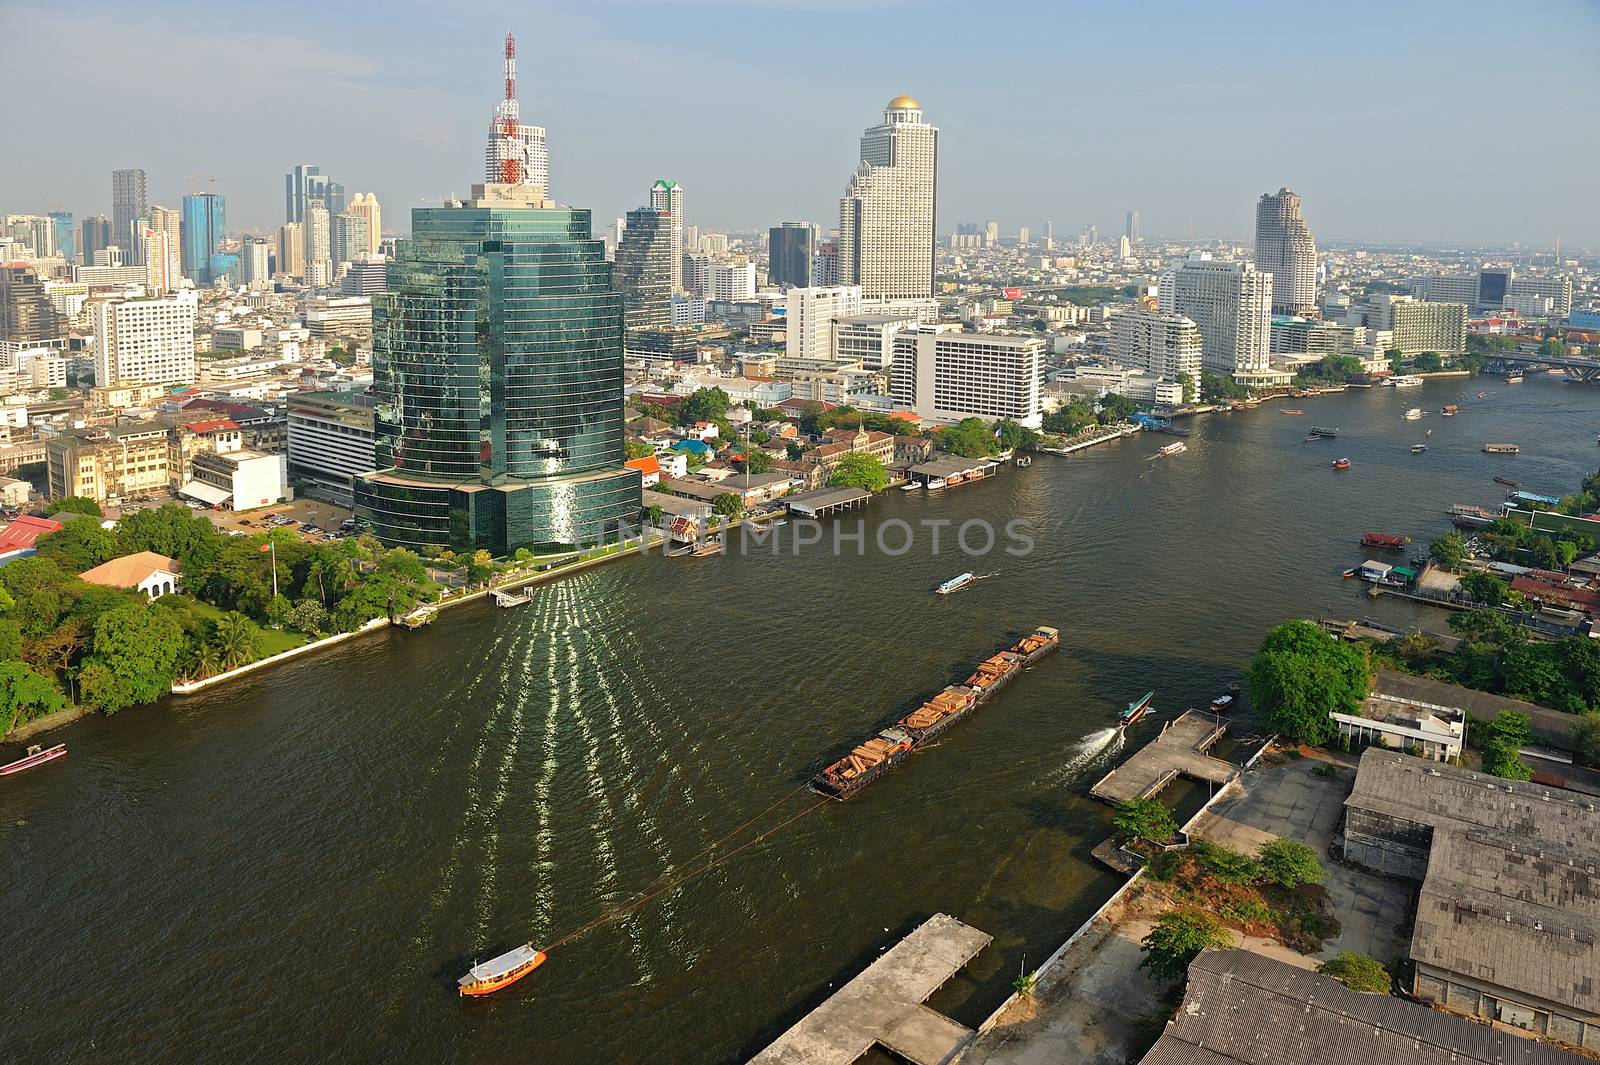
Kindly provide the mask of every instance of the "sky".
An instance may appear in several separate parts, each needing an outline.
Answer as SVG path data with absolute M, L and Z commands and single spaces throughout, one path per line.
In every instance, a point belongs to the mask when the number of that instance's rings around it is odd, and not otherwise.
M 594 0 L 571 4 L 526 0 L 275 0 L 271 4 L 181 0 L 0 0 L 10 97 L 0 164 L 0 212 L 110 213 L 109 170 L 144 167 L 154 202 L 174 206 L 194 181 L 227 196 L 229 231 L 268 231 L 283 220 L 283 175 L 294 163 L 314 162 L 348 188 L 378 195 L 387 231 L 405 231 L 408 212 L 481 182 L 487 126 L 501 91 L 501 43 L 508 28 L 517 34 L 522 120 L 548 128 L 554 198 L 592 211 L 597 234 L 666 176 L 684 184 L 687 222 L 711 229 L 757 229 L 796 219 L 837 226 L 837 200 L 858 158 L 858 138 L 895 94 L 914 95 L 940 131 L 939 230 L 994 219 L 1005 235 L 1052 220 L 1058 239 L 1094 223 L 1103 234 L 1120 234 L 1126 210 L 1139 209 L 1146 236 L 1249 239 L 1258 195 L 1291 185 L 1319 241 L 1503 243 L 1600 247 L 1600 0 L 1313 3 L 1151 0 L 1137 4 L 886 0 Z

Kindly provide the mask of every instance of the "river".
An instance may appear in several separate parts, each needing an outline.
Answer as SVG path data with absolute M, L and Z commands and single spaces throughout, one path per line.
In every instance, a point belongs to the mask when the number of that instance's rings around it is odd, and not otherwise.
M 1338 571 L 1362 560 L 1362 530 L 1437 536 L 1451 502 L 1495 503 L 1494 473 L 1511 473 L 1530 490 L 1562 495 L 1599 464 L 1600 391 L 1531 375 L 1524 385 L 1436 378 L 1421 389 L 1356 391 L 1194 419 L 1186 455 L 1150 458 L 1167 437 L 1139 436 L 934 496 L 892 491 L 842 522 L 865 521 L 869 549 L 756 550 L 703 560 L 630 558 L 546 585 L 526 608 L 461 607 L 424 631 L 383 633 L 193 696 L 64 727 L 49 738 L 70 744 L 68 760 L 0 783 L 0 877 L 9 935 L 0 957 L 0 1058 L 60 1062 L 741 1062 L 931 912 L 945 911 L 994 934 L 996 943 L 934 1003 L 973 1025 L 1001 1000 L 1022 963 L 1038 964 L 1116 884 L 1088 857 L 1110 817 L 1085 791 L 1119 753 L 1107 725 L 1125 702 L 1154 687 L 1157 711 L 1132 732 L 1135 743 L 1239 677 L 1266 627 L 1320 611 L 1444 627 L 1444 614 L 1390 599 L 1370 604 Z M 797 788 L 820 765 L 1038 623 L 1060 627 L 1065 643 L 969 721 L 848 802 L 823 804 Z M 530 939 L 544 944 L 693 866 L 707 845 L 773 806 L 721 853 L 794 816 L 800 817 L 717 866 L 557 950 L 537 974 L 486 1000 L 459 1001 L 453 981 L 470 963 Z M 926 534 L 897 558 L 869 546 L 880 522 L 1028 518 L 1035 546 L 1025 557 L 932 555 Z M 994 575 L 953 596 L 928 589 L 964 569 Z M 1340 440 L 1302 443 L 1311 424 L 1340 426 Z M 1519 457 L 1483 455 L 1483 442 L 1520 442 Z

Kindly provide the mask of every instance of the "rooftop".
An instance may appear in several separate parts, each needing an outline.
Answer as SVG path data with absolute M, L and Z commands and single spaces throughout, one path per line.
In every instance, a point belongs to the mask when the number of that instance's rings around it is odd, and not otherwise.
M 157 571 L 176 574 L 182 572 L 176 560 L 150 551 L 143 551 L 110 560 L 81 574 L 79 579 L 92 584 L 120 588 L 134 588 Z
M 1406 1065 L 1579 1065 L 1587 1059 L 1528 1039 L 1386 995 L 1354 993 L 1328 977 L 1243 950 L 1207 950 L 1191 963 L 1184 1002 L 1140 1065 L 1359 1065 L 1402 1062 Z

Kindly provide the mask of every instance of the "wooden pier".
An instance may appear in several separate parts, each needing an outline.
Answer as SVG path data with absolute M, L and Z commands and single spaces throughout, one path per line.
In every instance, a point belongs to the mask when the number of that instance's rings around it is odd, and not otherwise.
M 871 493 L 862 489 L 852 488 L 826 488 L 787 497 L 785 501 L 788 513 L 799 517 L 815 519 L 867 504 L 871 498 Z
M 513 608 L 531 602 L 534 597 L 534 588 L 529 585 L 516 592 L 512 592 L 498 589 L 491 590 L 491 595 L 497 607 L 502 608 Z
M 924 1001 L 991 942 L 992 936 L 942 913 L 935 914 L 749 1061 L 751 1065 L 850 1065 L 877 1045 L 916 1065 L 945 1065 L 970 1043 L 975 1032 L 923 1005 Z
M 1228 783 L 1238 775 L 1238 767 L 1204 753 L 1227 732 L 1228 721 L 1191 709 L 1163 727 L 1161 734 L 1138 751 L 1124 763 L 1110 772 L 1090 789 L 1093 796 L 1117 804 L 1137 798 L 1153 797 L 1180 775 L 1219 785 Z

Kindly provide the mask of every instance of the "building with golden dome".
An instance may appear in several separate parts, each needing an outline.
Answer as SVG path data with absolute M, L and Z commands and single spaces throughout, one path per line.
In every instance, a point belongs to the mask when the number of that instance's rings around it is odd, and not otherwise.
M 938 129 L 926 123 L 919 102 L 906 94 L 889 100 L 882 123 L 866 130 L 861 138 L 861 161 L 849 181 L 840 205 L 839 284 L 860 286 L 864 300 L 930 299 L 933 295 L 934 241 Z

